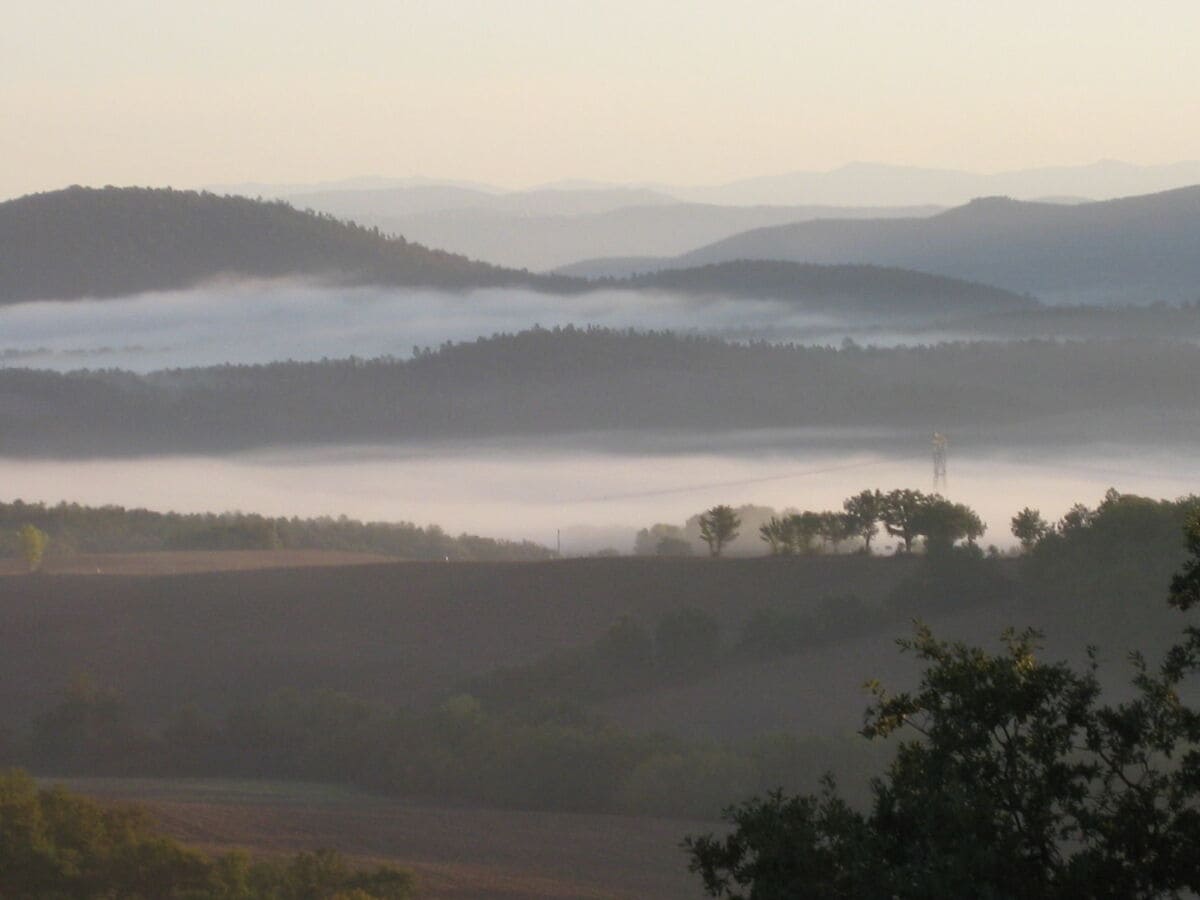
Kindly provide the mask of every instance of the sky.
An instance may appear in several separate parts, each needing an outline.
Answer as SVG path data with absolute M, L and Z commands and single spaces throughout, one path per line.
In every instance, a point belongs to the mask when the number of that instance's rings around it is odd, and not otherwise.
M 712 2 L 661 0 L 343 0 L 336 2 L 77 0 L 0 0 L 0 197 L 80 184 L 200 185 L 254 181 L 311 182 L 366 175 L 453 177 L 517 188 L 567 178 L 702 185 L 779 172 L 828 169 L 856 160 L 986 171 L 1120 159 L 1145 165 L 1200 158 L 1200 83 L 1194 40 L 1200 32 L 1200 4 L 1192 0 L 1051 0 L 883 2 Z

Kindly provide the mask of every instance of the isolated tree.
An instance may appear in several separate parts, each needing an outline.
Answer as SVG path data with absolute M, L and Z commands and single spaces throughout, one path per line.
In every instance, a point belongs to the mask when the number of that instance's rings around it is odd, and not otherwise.
M 920 518 L 927 501 L 926 495 L 919 491 L 908 489 L 895 489 L 882 496 L 879 509 L 879 516 L 888 534 L 903 541 L 905 552 L 911 552 L 913 540 L 920 535 Z
M 919 625 L 914 638 L 900 644 L 925 664 L 917 691 L 891 695 L 876 683 L 863 734 L 875 739 L 912 729 L 917 739 L 902 741 L 886 774 L 872 783 L 869 810 L 852 810 L 829 782 L 820 796 L 785 797 L 780 791 L 727 810 L 734 829 L 724 837 L 687 838 L 691 864 L 712 896 L 736 898 L 893 898 L 909 900 L 944 897 L 1147 900 L 1200 892 L 1200 712 L 1183 702 L 1200 670 L 1200 629 L 1189 627 L 1156 670 L 1134 656 L 1133 698 L 1116 705 L 1101 705 L 1095 660 L 1081 673 L 1062 663 L 1047 664 L 1037 657 L 1037 632 L 1005 633 L 1002 653 L 935 639 L 928 629 Z M 1172 586 L 1171 603 L 1184 610 L 1200 601 L 1200 519 L 1187 532 L 1192 559 Z
M 40 568 L 49 539 L 46 533 L 32 524 L 26 524 L 18 532 L 18 537 L 23 557 L 27 564 L 30 572 L 36 571 Z
M 1039 541 L 1049 533 L 1051 527 L 1043 518 L 1038 510 L 1026 506 L 1011 519 L 1011 532 L 1019 541 L 1023 549 L 1027 552 L 1033 548 Z
M 847 499 L 843 503 L 848 530 L 854 535 L 863 539 L 865 552 L 870 553 L 871 540 L 878 532 L 878 521 L 880 517 L 882 496 L 878 490 L 865 490 Z
M 711 556 L 719 557 L 723 548 L 737 537 L 741 521 L 736 512 L 729 505 L 717 505 L 706 511 L 699 519 L 700 535 L 707 545 Z

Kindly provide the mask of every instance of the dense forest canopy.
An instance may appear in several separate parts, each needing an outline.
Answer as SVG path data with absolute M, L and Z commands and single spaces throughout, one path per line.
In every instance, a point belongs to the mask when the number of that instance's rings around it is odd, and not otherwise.
M 323 215 L 299 211 L 284 203 L 168 189 L 74 187 L 0 202 L 0 304 L 31 300 L 113 296 L 188 287 L 221 276 L 262 278 L 308 276 L 343 282 L 406 286 L 435 286 L 449 289 L 517 285 L 569 290 L 580 283 L 565 278 L 537 276 L 473 261 Z
M 971 343 L 910 347 L 806 347 L 758 343 L 746 345 L 672 335 L 569 328 L 533 330 L 415 352 L 413 359 L 344 360 L 164 371 L 144 376 L 116 371 L 83 371 L 65 374 L 18 369 L 0 369 L 0 425 L 8 453 L 105 454 L 230 450 L 269 445 L 558 434 L 641 429 L 712 431 L 763 428 L 870 426 L 899 428 L 1016 426 L 1060 415 L 1081 419 L 1075 439 L 1085 438 L 1088 420 L 1114 422 L 1107 436 L 1140 436 L 1148 418 L 1159 428 L 1184 436 L 1194 434 L 1196 398 L 1200 392 L 1200 347 L 1155 341 Z
M 882 318 L 925 315 L 962 315 L 1011 312 L 1036 309 L 1041 305 L 1031 298 L 978 283 L 899 268 L 868 265 L 820 265 L 771 260 L 737 260 L 688 268 L 674 268 L 633 276 L 625 281 L 609 279 L 613 284 L 691 294 L 769 298 L 799 304 L 808 308 L 852 314 L 872 314 Z

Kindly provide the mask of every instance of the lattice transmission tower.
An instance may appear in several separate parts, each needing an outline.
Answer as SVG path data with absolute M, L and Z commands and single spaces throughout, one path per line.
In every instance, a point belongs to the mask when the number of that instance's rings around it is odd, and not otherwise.
M 934 432 L 932 436 L 933 482 L 934 492 L 944 492 L 947 487 L 947 439 L 945 435 L 939 432 Z

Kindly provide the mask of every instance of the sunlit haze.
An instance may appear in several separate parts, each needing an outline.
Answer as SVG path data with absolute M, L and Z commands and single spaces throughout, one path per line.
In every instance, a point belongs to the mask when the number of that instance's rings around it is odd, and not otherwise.
M 1140 165 L 1200 158 L 1200 97 L 1195 80 L 1195 37 L 1200 31 L 1200 6 L 1187 0 L 978 4 L 950 0 L 892 3 L 762 2 L 746 7 L 723 3 L 531 0 L 496 2 L 203 3 L 120 0 L 102 3 L 6 3 L 0 41 L 0 196 L 82 184 L 168 184 L 180 187 L 252 181 L 310 182 L 365 175 L 454 177 L 516 187 L 572 178 L 705 184 L 794 170 L 828 169 L 856 160 L 986 171 L 1120 159 Z

